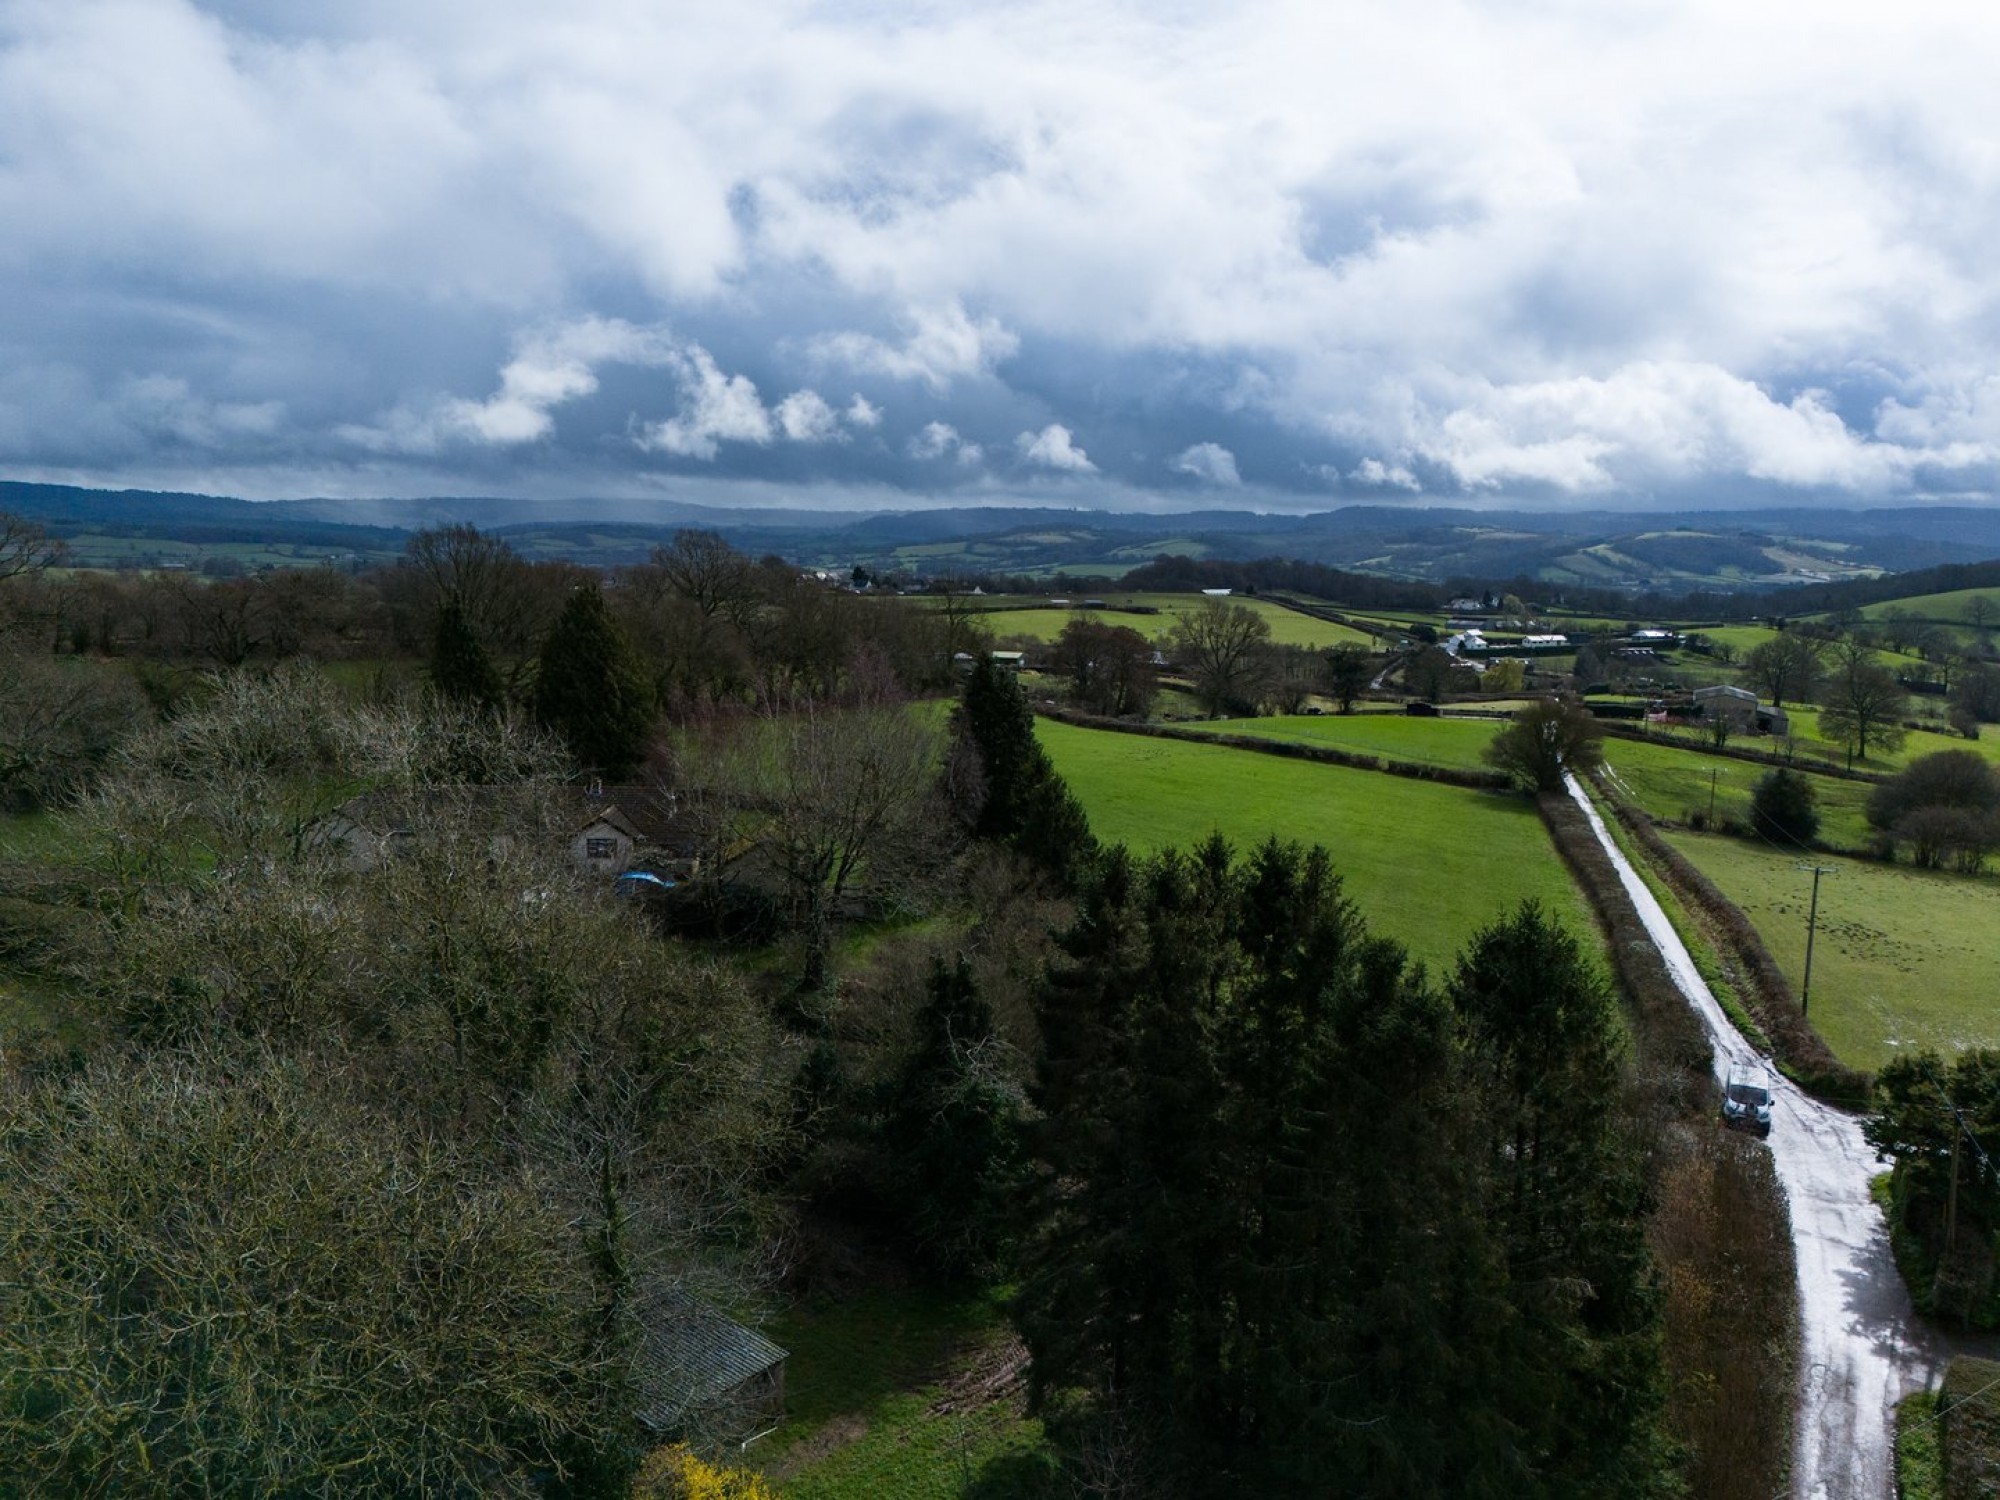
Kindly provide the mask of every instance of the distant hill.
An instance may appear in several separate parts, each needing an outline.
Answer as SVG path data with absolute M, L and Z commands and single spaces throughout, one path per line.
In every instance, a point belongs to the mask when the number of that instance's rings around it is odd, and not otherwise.
M 395 555 L 415 528 L 462 521 L 501 532 L 525 554 L 606 566 L 637 560 L 685 526 L 713 529 L 753 555 L 774 553 L 810 566 L 937 573 L 1120 575 L 1163 554 L 1224 563 L 1280 557 L 1368 575 L 1446 585 L 1467 580 L 1520 580 L 1544 589 L 1665 595 L 1784 592 L 1789 613 L 1861 605 L 1904 594 L 1986 585 L 1948 581 L 1948 569 L 1980 557 L 2000 558 L 2000 508 L 1948 507 L 1851 511 L 1808 509 L 1701 513 L 1540 512 L 1358 506 L 1298 516 L 1224 510 L 1154 514 L 1025 507 L 974 507 L 895 512 L 729 509 L 657 499 L 510 500 L 485 496 L 262 502 L 203 495 L 0 482 L 0 509 L 39 519 L 58 535 L 96 543 L 101 558 L 131 557 L 117 538 L 173 542 L 187 548 L 265 544 L 272 560 L 338 553 L 365 559 Z M 1884 575 L 1931 569 L 1944 581 L 1918 588 L 1880 581 Z

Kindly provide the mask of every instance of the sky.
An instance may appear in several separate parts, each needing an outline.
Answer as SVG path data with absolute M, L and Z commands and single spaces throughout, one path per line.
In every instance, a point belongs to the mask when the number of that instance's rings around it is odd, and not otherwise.
M 0 478 L 277 497 L 477 494 L 881 508 L 984 504 L 1310 511 L 1359 504 L 1675 509 L 1784 504 L 1993 503 L 2000 471 L 2000 10 L 1973 0 L 1829 0 L 1273 0 L 936 4 L 547 0 L 0 0 Z

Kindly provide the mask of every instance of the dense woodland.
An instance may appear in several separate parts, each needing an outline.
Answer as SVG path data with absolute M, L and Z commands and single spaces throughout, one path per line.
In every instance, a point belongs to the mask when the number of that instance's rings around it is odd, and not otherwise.
M 0 542 L 7 796 L 54 831 L 48 854 L 13 859 L 0 921 L 7 962 L 38 978 L 61 1024 L 7 1045 L 0 1107 L 0 1494 L 134 1489 L 626 1493 L 647 1448 L 711 1433 L 641 1428 L 637 1350 L 661 1292 L 687 1292 L 745 1315 L 819 1284 L 832 1264 L 1006 1290 L 1051 1448 L 1050 1494 L 1339 1494 L 1541 1496 L 1761 1493 L 1783 1451 L 1783 1402 L 1753 1358 L 1721 1371 L 1722 1317 L 1783 1243 L 1762 1158 L 1678 1124 L 1703 1108 L 1701 1049 L 1657 1043 L 1571 936 L 1533 905 L 1478 934 L 1448 973 L 1429 973 L 1367 927 L 1321 849 L 1208 845 L 1143 858 L 1102 846 L 1035 739 L 1031 709 L 962 600 L 873 598 L 693 532 L 611 578 L 521 559 L 470 527 L 419 533 L 399 567 L 233 579 L 65 574 L 32 526 Z M 728 870 L 655 905 L 619 899 L 565 856 L 581 790 L 596 781 L 651 787 Z M 1218 604 L 1179 630 L 1173 667 L 1213 711 L 1365 684 L 1368 654 L 1286 656 Z M 1075 698 L 1104 714 L 1143 712 L 1156 668 L 1136 631 L 1085 619 L 1069 644 Z M 397 855 L 359 865 L 323 831 L 363 792 L 398 818 Z M 1718 1229 L 1745 1204 L 1766 1237 L 1757 1258 Z M 844 972 L 861 937 L 873 955 L 865 979 Z

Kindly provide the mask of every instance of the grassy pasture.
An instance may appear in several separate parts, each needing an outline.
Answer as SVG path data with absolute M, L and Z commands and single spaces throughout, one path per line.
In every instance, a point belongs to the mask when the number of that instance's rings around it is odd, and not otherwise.
M 1187 723 L 1183 728 L 1298 742 L 1419 764 L 1460 769 L 1485 769 L 1481 753 L 1503 724 L 1496 720 L 1416 718 L 1401 714 L 1363 713 L 1354 715 L 1288 716 Z
M 1988 587 L 1913 596 L 1865 606 L 1860 612 L 1868 619 L 1878 619 L 1893 611 L 1899 611 L 1930 621 L 1972 624 L 1966 610 L 1974 598 L 1984 598 L 1995 607 L 1995 619 L 2000 621 L 2000 588 Z
M 1727 626 L 1704 627 L 1696 632 L 1714 643 L 1733 647 L 1739 661 L 1753 649 L 1775 638 L 1779 632 L 1768 627 L 1751 625 L 1733 625 Z
M 1003 1313 L 990 1299 L 925 1289 L 896 1289 L 796 1308 L 777 1320 L 770 1334 L 789 1351 L 786 1422 L 750 1453 L 790 1500 L 866 1500 L 887 1495 L 940 1500 L 972 1493 L 995 1500 L 1021 1500 L 1053 1492 L 1053 1461 L 1042 1446 L 1040 1421 L 1024 1416 L 1018 1391 L 987 1389 L 1019 1351 L 1010 1343 Z
M 1683 820 L 1690 810 L 1706 812 L 1710 805 L 1711 778 L 1713 774 L 1716 816 L 1747 822 L 1755 785 L 1772 768 L 1755 763 L 1717 756 L 1659 740 L 1638 741 L 1607 737 L 1603 742 L 1605 760 L 1641 807 L 1656 819 Z M 1872 784 L 1816 774 L 1812 778 L 1821 819 L 1820 839 L 1834 846 L 1853 849 L 1863 847 L 1869 835 L 1864 812 Z
M 1218 830 L 1242 851 L 1270 835 L 1325 846 L 1373 931 L 1394 938 L 1437 972 L 1444 971 L 1476 929 L 1510 912 L 1523 898 L 1535 897 L 1596 950 L 1594 922 L 1528 800 L 1357 770 L 1278 759 L 1253 752 L 1081 729 L 1043 720 L 1038 731 L 1055 764 L 1081 800 L 1099 837 L 1145 851 L 1196 843 Z
M 1996 763 L 2000 763 L 2000 733 L 1992 726 L 1985 726 L 1979 740 L 1969 740 L 1949 732 L 1926 730 L 1909 730 L 1904 744 L 1895 752 L 1884 752 L 1873 747 L 1867 761 L 1856 761 L 1856 769 L 1894 774 L 1919 757 L 1947 750 L 1971 750 Z M 1787 705 L 1794 736 L 1803 749 L 1844 763 L 1844 754 L 1839 745 L 1819 739 L 1819 712 L 1816 708 Z M 1920 706 L 1925 700 L 1913 700 L 1912 708 Z
M 247 569 L 272 568 L 310 568 L 326 563 L 344 563 L 355 557 L 373 562 L 393 560 L 401 549 L 372 545 L 353 548 L 320 544 L 249 541 L 190 541 L 156 536 L 130 536 L 81 531 L 67 538 L 70 562 L 77 568 L 112 568 L 155 561 L 182 563 L 192 569 L 211 558 L 231 558 Z
M 1103 595 L 1107 608 L 1100 610 L 1048 607 L 1020 609 L 987 609 L 979 618 L 997 636 L 1024 635 L 1042 641 L 1053 641 L 1070 621 L 1080 615 L 1110 625 L 1131 628 L 1152 640 L 1169 634 L 1180 616 L 1199 610 L 1206 601 L 1200 594 Z M 1275 643 L 1325 648 L 1343 642 L 1370 643 L 1371 637 L 1350 627 L 1304 615 L 1261 597 L 1233 596 L 1227 602 L 1247 607 L 1267 621 Z M 1157 614 L 1123 613 L 1121 607 L 1135 604 L 1159 610 Z
M 1810 1006 L 1813 1025 L 1843 1061 L 1860 1068 L 1876 1069 L 1903 1049 L 1930 1045 L 1947 1054 L 1965 1046 L 2000 1046 L 2000 1005 L 1994 1004 L 1994 975 L 2000 971 L 2000 878 L 1921 871 L 1835 856 L 1819 856 L 1818 863 L 1834 871 L 1821 880 Z M 1797 984 L 1802 974 L 1812 879 L 1800 858 L 1746 841 L 1683 831 L 1664 835 L 1718 885 L 1755 925 L 1782 969 Z

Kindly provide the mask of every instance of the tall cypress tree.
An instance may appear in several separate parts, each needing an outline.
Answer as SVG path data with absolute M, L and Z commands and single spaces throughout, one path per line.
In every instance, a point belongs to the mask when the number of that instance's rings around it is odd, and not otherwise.
M 439 695 L 491 711 L 499 709 L 504 704 L 505 690 L 497 670 L 457 598 L 449 598 L 441 607 L 434 635 L 428 676 Z
M 624 637 L 607 611 L 601 591 L 594 583 L 573 592 L 544 641 L 538 657 L 533 704 L 537 720 L 563 738 L 579 763 L 610 778 L 630 775 L 643 756 L 653 719 L 653 694 Z
M 1573 1491 L 1643 1495 L 1656 1488 L 1662 1464 L 1659 1418 L 1663 1400 L 1657 1297 L 1644 1238 L 1644 1194 L 1636 1148 L 1622 1134 L 1618 1113 L 1620 1034 L 1610 991 L 1573 936 L 1533 901 L 1478 933 L 1460 959 L 1452 988 L 1489 1123 L 1492 1221 L 1503 1239 L 1517 1324 L 1507 1356 L 1512 1414 L 1541 1474 Z
M 1086 815 L 1035 736 L 1034 716 L 1014 675 L 985 658 L 974 665 L 954 727 L 976 747 L 984 779 L 983 796 L 973 828 L 976 835 L 1013 846 L 1065 889 L 1072 889 L 1097 850 Z
M 992 1009 L 979 992 L 966 957 L 961 954 L 953 965 L 935 961 L 925 1004 L 919 1012 L 917 1044 L 894 1083 L 884 1133 L 893 1175 L 892 1191 L 908 1218 L 919 1247 L 942 1270 L 953 1275 L 990 1272 L 1002 1241 L 1008 1236 L 1015 1197 L 1024 1182 L 1026 1158 L 1020 1093 L 1000 1066 Z

